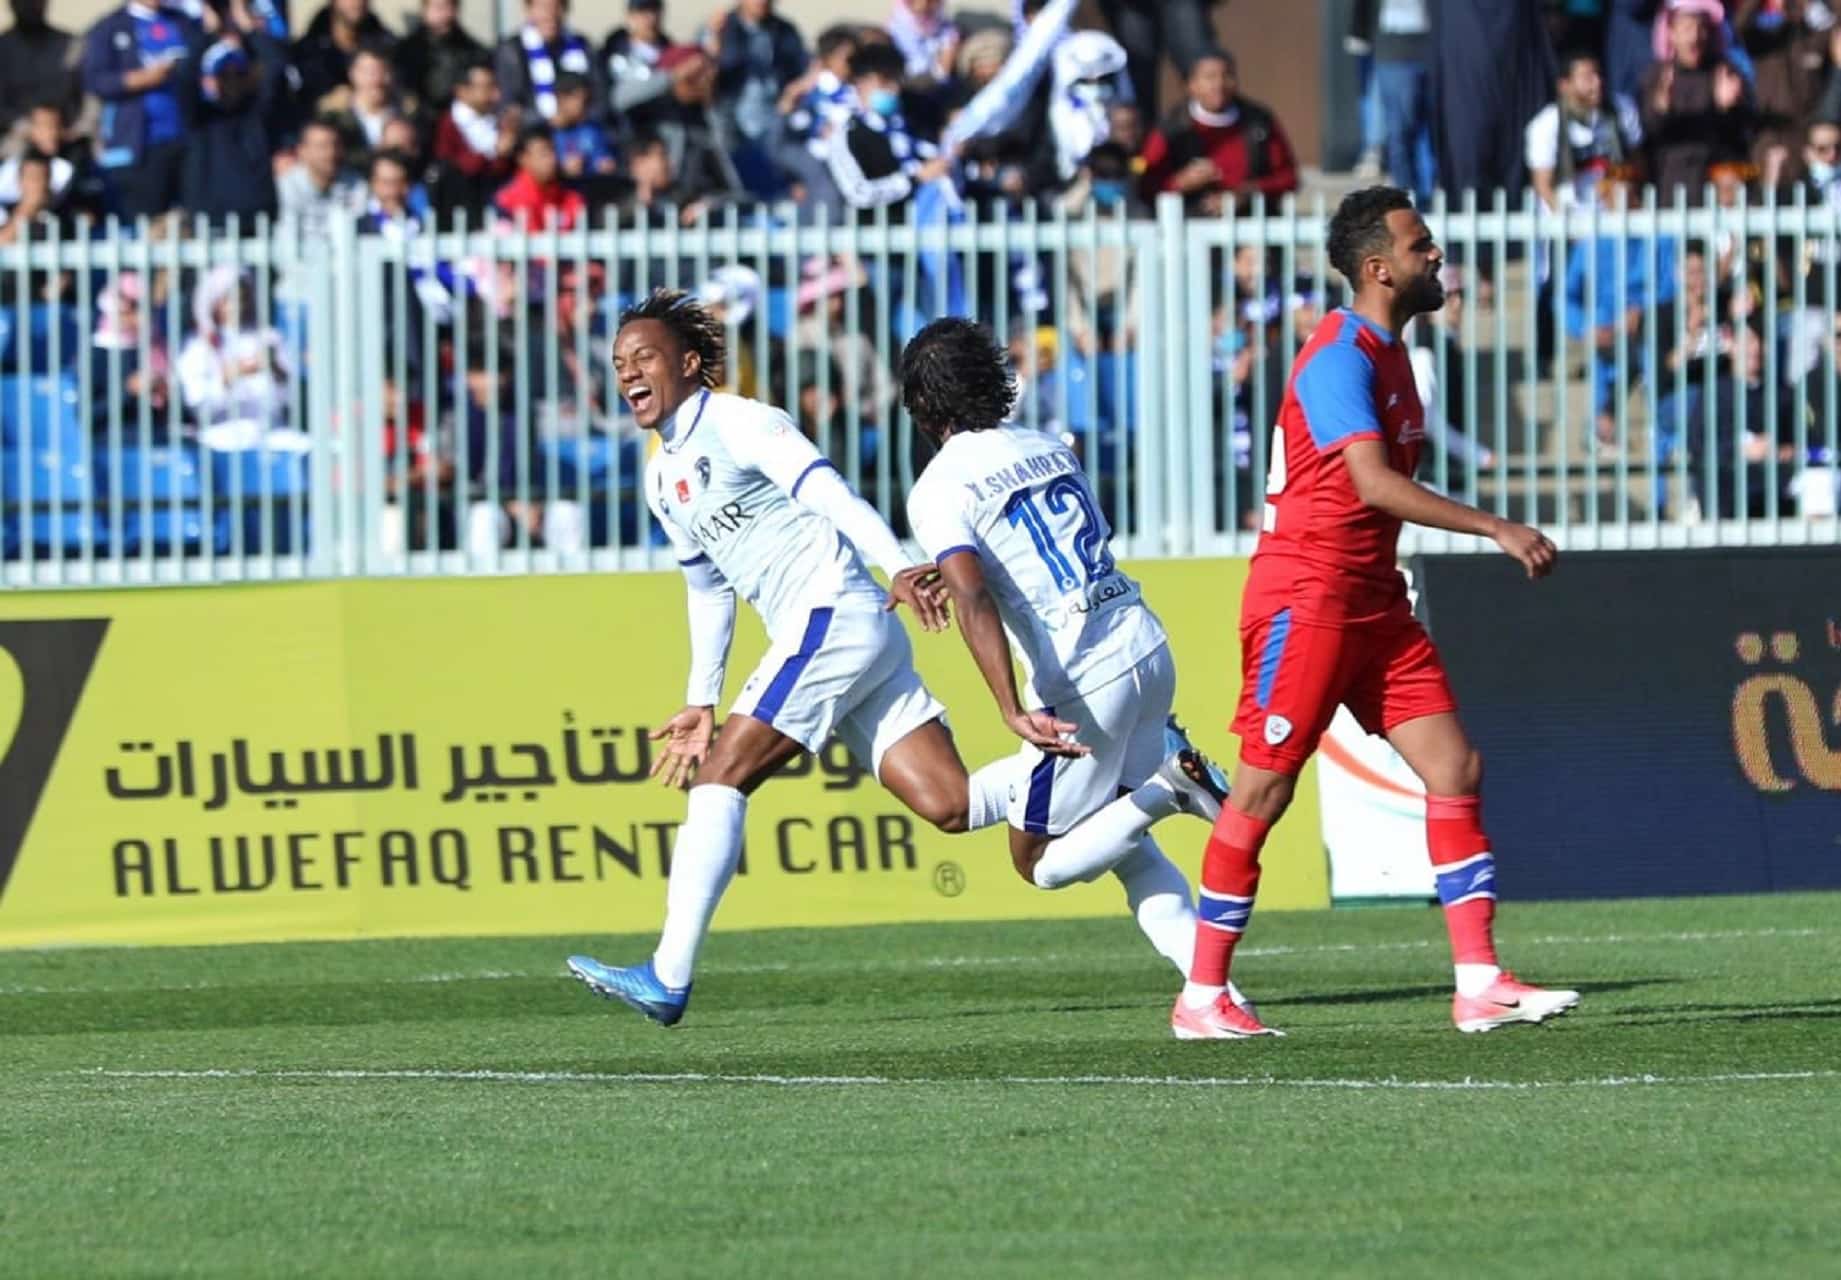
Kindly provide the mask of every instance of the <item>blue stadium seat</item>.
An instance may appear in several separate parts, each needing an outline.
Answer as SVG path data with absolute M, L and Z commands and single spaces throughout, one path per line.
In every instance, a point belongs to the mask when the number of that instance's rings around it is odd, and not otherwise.
M 155 551 L 198 550 L 205 541 L 207 522 L 202 504 L 203 472 L 197 449 L 192 445 L 124 446 L 117 453 L 115 458 L 98 466 L 99 521 L 106 535 L 112 531 L 111 503 L 118 500 L 121 507 L 122 553 L 131 555 L 143 549 L 143 542 L 150 540 Z M 143 512 L 143 499 L 149 508 Z
M 609 489 L 617 456 L 620 470 L 621 492 L 613 496 L 611 505 L 618 518 L 620 544 L 629 545 L 639 542 L 644 524 L 638 486 L 645 464 L 643 441 L 632 436 L 617 440 L 599 433 L 546 439 L 540 442 L 541 458 L 533 475 L 533 484 L 545 484 L 549 459 L 556 459 L 559 497 L 574 499 L 584 477 L 588 494 L 591 545 L 606 546 L 614 542 L 614 523 L 609 514 Z
M 30 443 L 42 449 L 57 448 L 74 457 L 81 453 L 85 431 L 75 376 L 69 373 L 62 374 L 0 377 L 0 444 L 12 446 Z
M 96 523 L 93 517 L 86 519 L 80 505 L 93 487 L 89 467 L 79 454 L 44 449 L 30 450 L 16 443 L 0 445 L 0 552 L 10 559 L 20 555 L 28 541 L 42 554 L 57 546 L 69 553 L 78 553 L 95 538 Z
M 227 552 L 233 549 L 236 526 L 241 523 L 243 550 L 248 554 L 297 552 L 305 549 L 311 455 L 276 451 L 246 450 L 209 452 L 215 511 L 212 536 L 217 550 Z M 263 495 L 269 498 L 268 520 L 264 526 Z
M 81 343 L 77 311 L 73 306 L 38 304 L 29 308 L 24 342 L 20 342 L 21 329 L 16 309 L 10 307 L 0 308 L 0 368 L 14 374 L 29 372 L 39 374 L 52 372 L 55 353 L 57 370 L 67 370 L 74 366 Z

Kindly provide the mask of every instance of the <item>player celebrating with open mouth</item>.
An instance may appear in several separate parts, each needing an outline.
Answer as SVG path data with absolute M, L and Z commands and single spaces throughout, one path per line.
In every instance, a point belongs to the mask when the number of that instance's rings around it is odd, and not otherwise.
M 687 705 L 652 736 L 666 740 L 652 774 L 688 791 L 687 817 L 677 833 L 668 881 L 666 918 L 654 956 L 636 967 L 613 967 L 586 956 L 569 957 L 568 968 L 598 994 L 619 999 L 660 1024 L 675 1025 L 688 1004 L 696 955 L 739 859 L 748 794 L 802 751 L 818 751 L 835 731 L 855 758 L 914 813 L 947 833 L 978 829 L 1004 820 L 1019 773 L 1011 756 L 968 776 L 943 720 L 944 710 L 915 673 L 909 636 L 891 611 L 906 604 L 931 631 L 949 624 L 934 564 L 910 565 L 896 536 L 780 409 L 717 391 L 725 353 L 722 325 L 684 293 L 661 289 L 623 315 L 612 353 L 616 380 L 639 425 L 660 435 L 643 482 L 647 503 L 666 532 L 687 580 L 691 652 Z M 724 681 L 737 593 L 760 613 L 772 643 L 733 706 L 719 741 L 714 742 L 714 707 Z M 1214 819 L 1220 803 L 1186 773 L 1174 770 L 1168 785 L 1181 807 Z M 1088 749 L 1067 739 L 1077 726 L 1043 715 L 1030 724 L 1044 752 L 1080 755 Z M 890 577 L 886 596 L 864 566 L 865 555 Z M 1118 849 L 1116 861 L 1135 847 L 1135 836 Z
M 1377 186 L 1345 197 L 1328 226 L 1328 260 L 1354 289 L 1354 304 L 1323 319 L 1295 360 L 1273 435 L 1262 528 L 1244 592 L 1240 622 L 1244 681 L 1234 729 L 1243 741 L 1230 800 L 1217 821 L 1203 861 L 1197 942 L 1189 979 L 1171 1014 L 1178 1039 L 1237 1038 L 1275 1033 L 1225 994 L 1233 949 L 1247 927 L 1259 878 L 1259 854 L 1269 830 L 1292 800 L 1296 778 L 1341 703 L 1365 729 L 1385 736 L 1427 787 L 1426 836 L 1452 948 L 1456 986 L 1452 1016 L 1459 1031 L 1476 1032 L 1515 1022 L 1537 1023 L 1576 1006 L 1579 993 L 1526 985 L 1498 966 L 1493 935 L 1495 884 L 1493 855 L 1480 821 L 1481 758 L 1463 731 L 1439 656 L 1411 609 L 1395 557 L 1402 522 L 1491 538 L 1536 580 L 1553 571 L 1558 551 L 1541 532 L 1438 495 L 1413 480 L 1424 440 L 1421 406 L 1400 332 L 1409 320 L 1443 305 L 1442 254 L 1405 191 Z

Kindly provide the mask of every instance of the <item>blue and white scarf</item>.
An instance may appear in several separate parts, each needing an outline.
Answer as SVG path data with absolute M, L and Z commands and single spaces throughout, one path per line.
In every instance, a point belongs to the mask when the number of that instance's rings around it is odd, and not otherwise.
M 787 118 L 786 127 L 794 137 L 803 139 L 807 150 L 814 156 L 822 160 L 828 152 L 831 135 L 847 128 L 859 105 L 854 87 L 828 70 L 821 70 L 814 83 Z
M 544 39 L 532 25 L 527 24 L 522 28 L 520 38 L 526 60 L 535 104 L 540 115 L 547 120 L 554 118 L 557 107 L 555 87 L 559 73 L 571 73 L 588 78 L 591 70 L 590 51 L 582 37 L 572 29 L 564 28 L 562 34 L 563 51 L 560 58 L 553 58 Z

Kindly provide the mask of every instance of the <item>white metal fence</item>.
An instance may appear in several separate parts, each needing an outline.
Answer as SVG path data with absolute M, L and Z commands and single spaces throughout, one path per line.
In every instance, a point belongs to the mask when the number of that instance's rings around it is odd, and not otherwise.
M 732 211 L 685 226 L 672 210 L 644 210 L 566 234 L 341 222 L 316 239 L 292 225 L 162 237 L 114 225 L 0 250 L 0 581 L 23 585 L 656 567 L 669 562 L 636 490 L 647 444 L 618 404 L 607 362 L 618 310 L 658 284 L 708 290 L 730 326 L 730 386 L 781 404 L 900 530 L 902 499 L 924 458 L 892 383 L 900 342 L 933 315 L 969 314 L 988 322 L 1014 353 L 1024 386 L 1018 416 L 1073 437 L 1127 556 L 1247 552 L 1266 470 L 1268 436 L 1291 358 L 1317 317 L 1343 298 L 1324 261 L 1325 207 L 1295 205 L 1237 220 L 1190 219 L 1170 200 L 1146 218 L 1113 211 L 974 210 L 955 222 L 831 225 Z M 1470 502 L 1548 527 L 1568 547 L 1655 547 L 1837 541 L 1837 212 L 1825 207 L 1642 207 L 1620 212 L 1508 212 L 1498 201 L 1433 212 L 1432 229 L 1465 273 L 1458 299 L 1411 334 L 1434 442 L 1424 478 Z M 1421 533 L 1422 549 L 1470 543 Z

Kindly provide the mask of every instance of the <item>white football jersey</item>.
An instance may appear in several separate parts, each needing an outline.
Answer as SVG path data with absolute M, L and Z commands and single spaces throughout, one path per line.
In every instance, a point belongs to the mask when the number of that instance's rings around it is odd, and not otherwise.
M 1050 705 L 1072 694 L 1090 691 L 1118 677 L 1168 642 L 1160 621 L 1143 602 L 1138 584 L 1116 567 L 1108 544 L 1111 532 L 1075 454 L 1057 438 L 1018 424 L 952 435 L 910 491 L 907 505 L 911 528 L 925 551 L 938 562 L 960 549 L 976 553 L 1011 640 L 1028 675 L 1034 705 Z
M 780 641 L 785 630 L 804 628 L 811 607 L 857 594 L 879 607 L 885 597 L 852 546 L 829 521 L 791 500 L 801 483 L 816 469 L 830 466 L 784 412 L 760 402 L 705 390 L 685 402 L 660 432 L 660 445 L 647 465 L 644 487 L 650 508 L 665 529 L 681 564 L 706 556 L 739 596 L 758 611 L 771 637 Z

